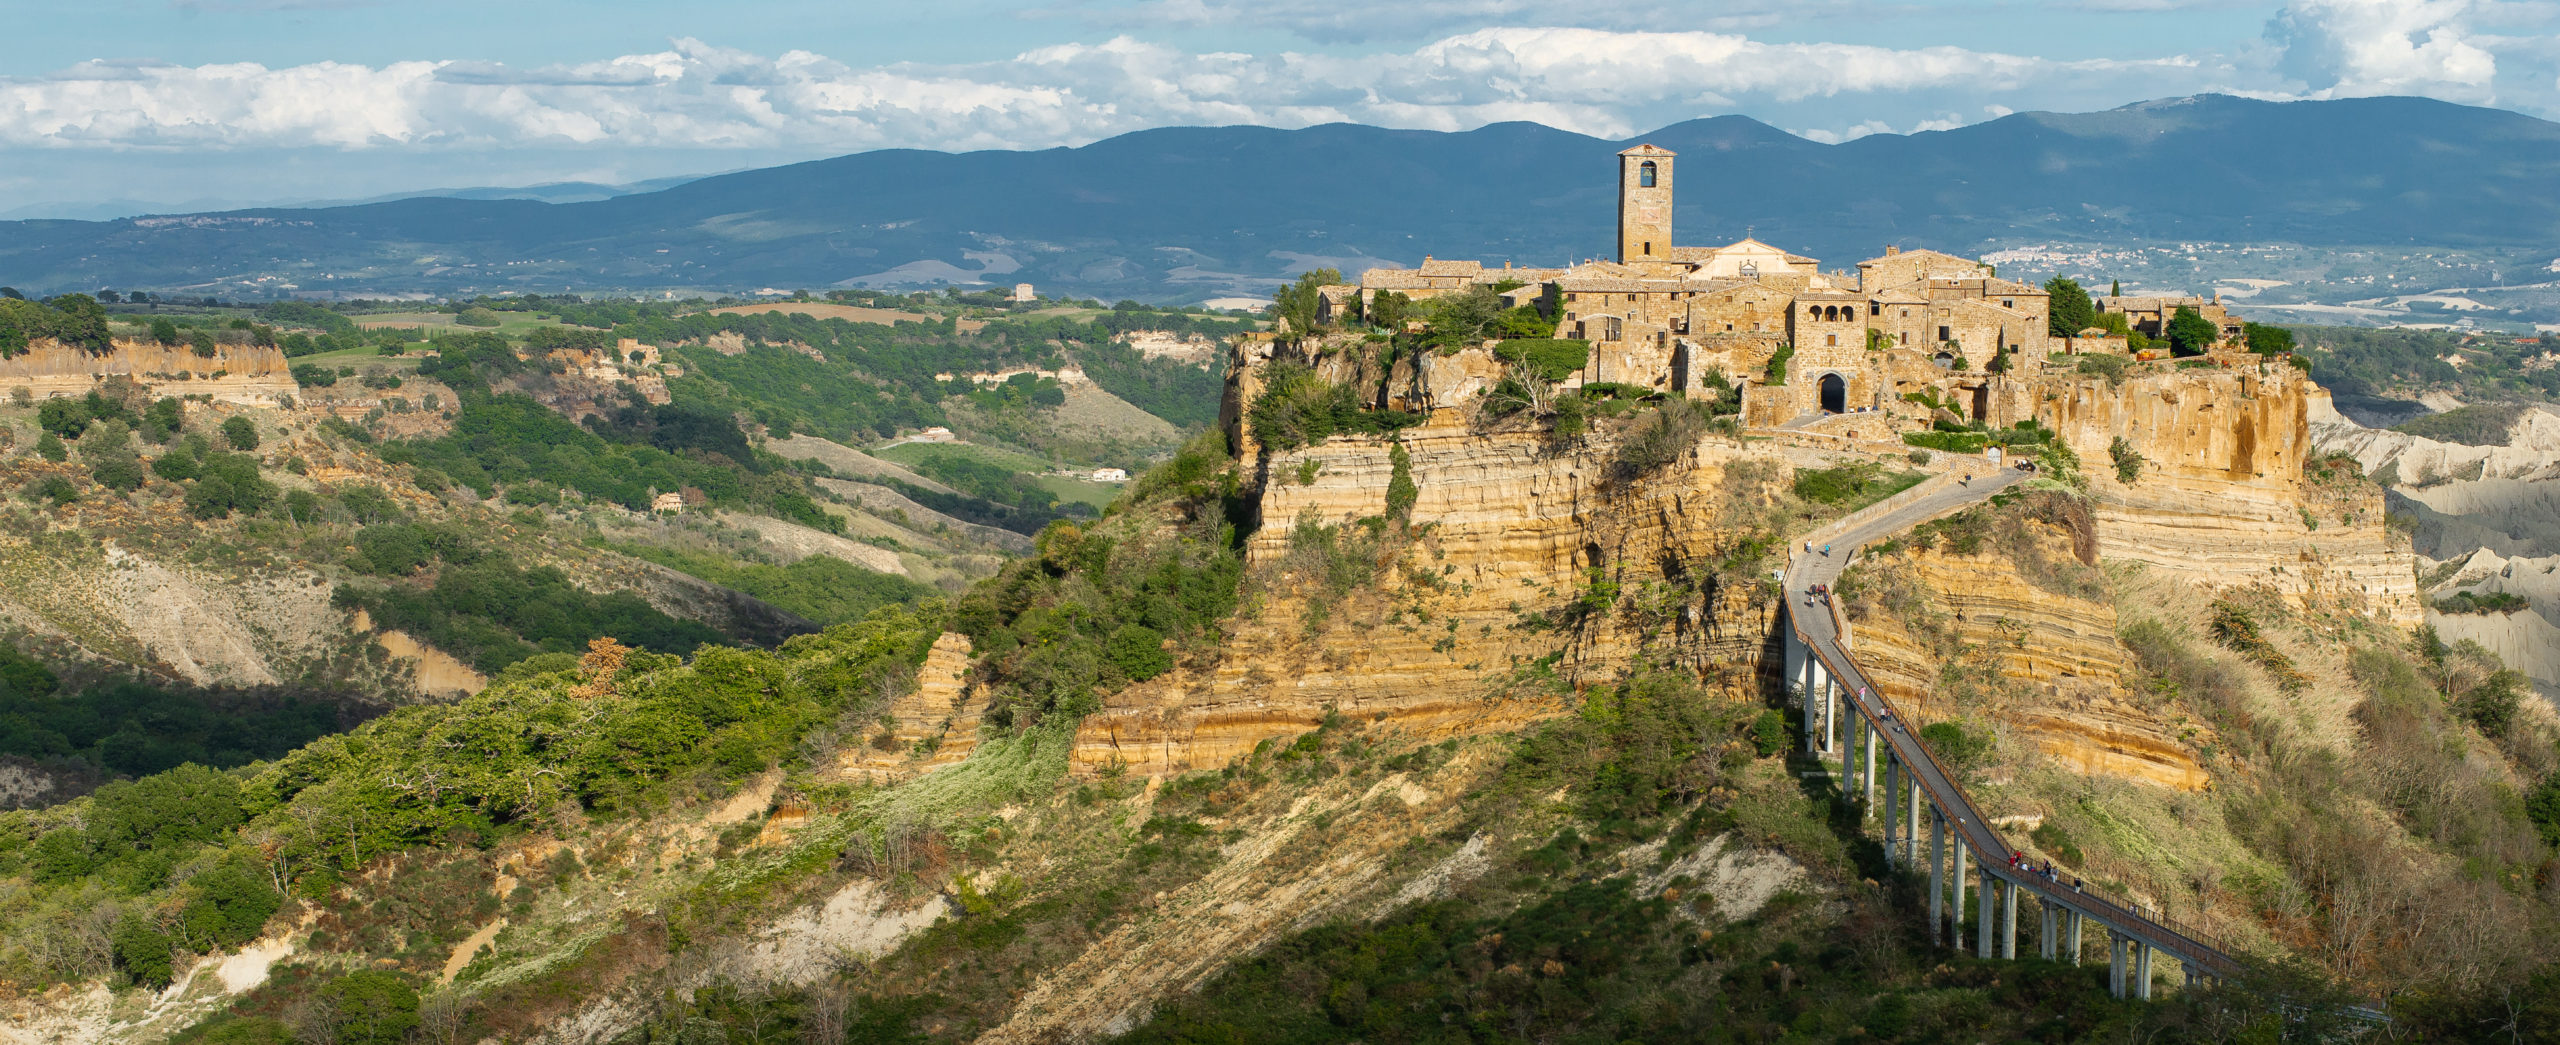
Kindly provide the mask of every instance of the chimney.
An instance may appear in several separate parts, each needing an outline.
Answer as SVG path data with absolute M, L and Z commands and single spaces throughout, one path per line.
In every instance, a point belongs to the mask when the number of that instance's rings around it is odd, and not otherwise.
M 1898 245 L 1888 245 L 1885 249 L 1885 253 L 1887 257 L 1898 255 L 1899 251 Z

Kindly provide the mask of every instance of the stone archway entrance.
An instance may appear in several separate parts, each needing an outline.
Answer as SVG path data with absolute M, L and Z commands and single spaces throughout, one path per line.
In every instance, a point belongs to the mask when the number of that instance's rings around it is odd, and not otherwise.
M 1819 405 L 1822 412 L 1828 414 L 1837 414 L 1845 412 L 1845 400 L 1846 396 L 1845 381 L 1837 372 L 1823 375 L 1818 384 Z

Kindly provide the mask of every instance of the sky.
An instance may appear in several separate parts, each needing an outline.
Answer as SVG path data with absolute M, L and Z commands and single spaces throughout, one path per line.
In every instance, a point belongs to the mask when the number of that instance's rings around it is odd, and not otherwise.
M 2406 93 L 2560 119 L 2560 0 L 2065 0 L 2037 3 L 1978 0 L 1468 0 L 727 0 L 0 0 L 0 216 L 74 215 L 361 198 L 415 190 L 688 176 L 885 148 L 956 150 L 1072 147 L 1130 131 L 1169 125 L 1360 123 L 1451 131 L 1519 119 L 1616 139 L 1702 116 L 1742 114 L 1820 141 L 1950 128 L 2027 110 L 2084 111 L 2211 91 L 2285 100 Z

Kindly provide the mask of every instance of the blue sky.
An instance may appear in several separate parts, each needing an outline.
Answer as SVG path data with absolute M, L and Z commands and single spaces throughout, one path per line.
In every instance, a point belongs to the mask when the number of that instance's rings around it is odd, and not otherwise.
M 1951 127 L 2028 109 L 2087 110 L 2211 90 L 2285 99 L 2408 93 L 2560 116 L 2560 0 L 2285 0 L 2084 0 L 2036 4 L 1929 0 L 1738 0 L 1730 3 L 1526 0 L 941 0 L 934 2 L 583 0 L 0 0 L 12 32 L 0 49 L 0 213 L 113 200 L 164 208 L 294 199 L 343 199 L 437 187 L 643 178 L 741 168 L 884 147 L 955 149 L 1071 146 L 1146 127 L 1176 124 L 1359 122 L 1452 130 L 1519 118 L 1617 138 L 1697 116 L 1741 113 L 1820 140 Z

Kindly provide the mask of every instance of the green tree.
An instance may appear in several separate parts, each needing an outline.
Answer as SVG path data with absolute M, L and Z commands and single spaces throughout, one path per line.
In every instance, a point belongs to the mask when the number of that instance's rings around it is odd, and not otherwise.
M 1295 283 L 1282 286 L 1274 294 L 1274 313 L 1286 322 L 1289 334 L 1302 337 L 1317 331 L 1322 287 L 1341 283 L 1342 277 L 1338 270 L 1327 268 L 1303 273 Z
M 116 923 L 110 934 L 114 965 L 136 983 L 155 990 L 165 987 L 171 982 L 174 970 L 173 940 L 139 913 L 129 913 Z
M 1409 522 L 1412 508 L 1418 501 L 1419 488 L 1412 477 L 1411 456 L 1402 441 L 1398 440 L 1390 447 L 1391 477 L 1386 493 L 1386 517 L 1397 522 Z
M 52 334 L 63 343 L 97 353 L 105 353 L 112 348 L 107 312 L 99 302 L 85 294 L 65 294 L 45 302 L 59 314 L 54 319 Z
M 1114 666 L 1133 681 L 1145 681 L 1169 671 L 1174 663 L 1171 653 L 1162 648 L 1164 637 L 1161 632 L 1140 624 L 1126 624 L 1113 631 L 1107 641 L 1106 655 Z
M 2203 318 L 2194 307 L 2180 306 L 2169 323 L 2165 332 L 2171 342 L 2174 356 L 2189 357 L 2204 354 L 2218 339 L 2218 331 L 2211 322 Z
M 175 324 L 170 320 L 163 318 L 154 320 L 150 327 L 153 340 L 163 346 L 176 346 L 180 341 L 181 335 Z
M 217 344 L 211 333 L 200 329 L 189 333 L 188 340 L 194 355 L 203 358 L 213 358 L 217 353 Z
M 2245 321 L 2243 325 L 2244 338 L 2251 351 L 2264 356 L 2282 355 L 2296 351 L 2296 342 L 2293 332 L 2288 328 Z
M 2097 309 L 2084 289 L 2074 280 L 2057 275 L 2043 285 L 2050 295 L 2049 334 L 2056 337 L 2075 337 L 2079 331 L 2096 325 Z
M 51 398 L 43 401 L 38 408 L 38 424 L 42 429 L 68 440 L 76 440 L 85 432 L 92 419 L 88 410 L 82 401 L 68 398 Z
M 235 450 L 248 451 L 256 449 L 261 442 L 254 423 L 247 417 L 242 415 L 234 415 L 223 422 L 221 430 L 227 443 Z
M 48 461 L 59 463 L 68 459 L 68 449 L 59 436 L 52 431 L 48 430 L 41 433 L 35 445 L 35 449 L 38 455 Z
M 414 988 L 399 975 L 384 970 L 361 970 L 332 981 L 318 992 L 333 1011 L 337 1045 L 401 1045 L 418 1021 L 419 998 Z

